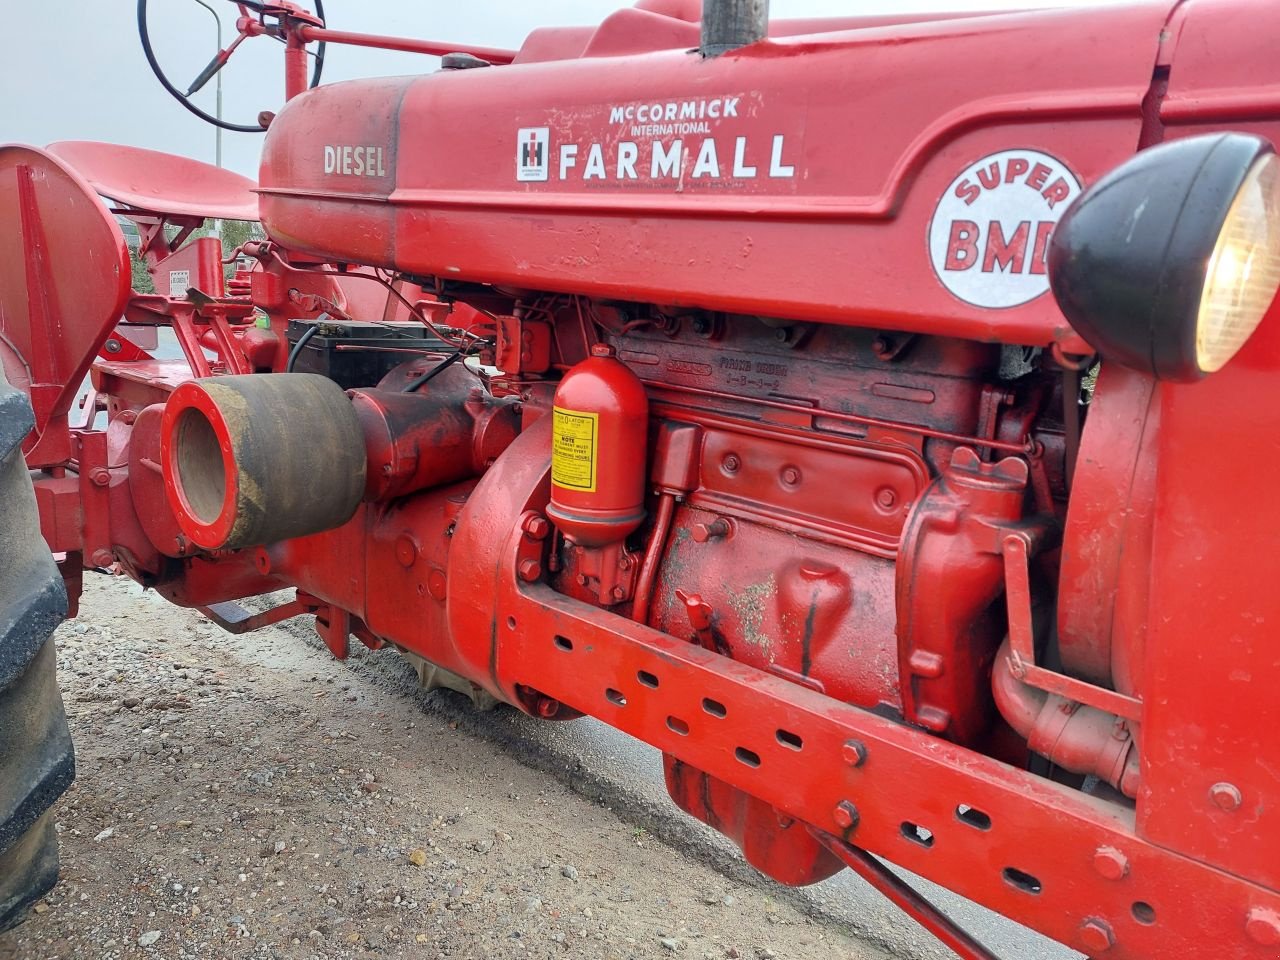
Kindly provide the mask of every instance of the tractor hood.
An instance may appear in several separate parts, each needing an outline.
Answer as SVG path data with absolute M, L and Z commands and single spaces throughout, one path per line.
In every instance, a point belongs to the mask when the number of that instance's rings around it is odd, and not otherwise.
M 1225 0 L 1184 4 L 1171 21 L 1169 1 L 1145 4 L 910 21 L 875 19 L 775 23 L 767 40 L 709 60 L 697 53 L 696 9 L 678 1 L 621 11 L 594 30 L 537 30 L 513 65 L 440 70 L 432 75 L 338 83 L 298 96 L 277 115 L 266 138 L 260 178 L 262 222 L 286 246 L 328 259 L 377 264 L 414 274 L 624 299 L 1085 350 L 1049 296 L 1044 256 L 1054 223 L 1085 186 L 1164 131 L 1159 109 L 1178 32 L 1207 5 L 1221 39 L 1218 60 L 1255 36 L 1280 36 L 1280 13 Z M 1259 50 L 1251 83 L 1275 85 L 1275 59 Z

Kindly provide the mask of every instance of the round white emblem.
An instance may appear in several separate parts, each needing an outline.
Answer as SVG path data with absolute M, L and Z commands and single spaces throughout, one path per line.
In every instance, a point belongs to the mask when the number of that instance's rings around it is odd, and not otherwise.
M 1006 308 L 1025 304 L 1049 290 L 1046 265 L 1049 237 L 1058 220 L 1081 191 L 1081 184 L 1061 160 L 1039 151 L 1012 149 L 989 155 L 969 166 L 953 181 L 939 201 L 929 227 L 929 251 L 935 274 L 949 291 L 963 301 L 983 308 Z

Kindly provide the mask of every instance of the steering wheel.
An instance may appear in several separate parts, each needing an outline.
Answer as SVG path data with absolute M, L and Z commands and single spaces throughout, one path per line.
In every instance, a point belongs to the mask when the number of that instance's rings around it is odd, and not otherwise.
M 190 98 L 221 70 L 239 44 L 250 34 L 241 29 L 228 47 L 218 52 L 191 84 L 185 93 L 172 83 L 159 65 L 150 40 L 147 18 L 148 0 L 138 0 L 137 7 L 138 31 L 144 54 L 153 72 L 163 87 L 186 109 L 208 123 L 232 132 L 263 133 L 267 127 L 260 122 L 253 125 L 231 123 L 208 113 L 195 105 Z M 281 42 L 286 42 L 281 29 L 281 21 L 285 18 L 302 19 L 317 26 L 325 26 L 323 0 L 314 0 L 316 11 L 314 18 L 302 13 L 291 4 L 264 3 L 253 0 L 240 0 L 236 4 L 243 19 L 256 19 L 261 26 L 259 32 L 272 36 Z M 317 45 L 309 88 L 319 85 L 323 70 L 326 44 L 322 40 Z M 267 17 L 276 17 L 276 24 L 267 24 Z

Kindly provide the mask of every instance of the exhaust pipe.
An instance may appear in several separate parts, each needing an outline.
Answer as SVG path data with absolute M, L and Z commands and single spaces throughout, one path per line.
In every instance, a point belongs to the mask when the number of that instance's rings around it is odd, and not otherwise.
M 1027 742 L 1030 749 L 1061 768 L 1079 774 L 1097 776 L 1130 798 L 1135 797 L 1139 786 L 1140 768 L 1137 745 L 1131 733 L 1117 730 L 1117 717 L 1093 707 L 1081 705 L 1030 686 L 1015 676 L 1011 666 L 1011 644 L 1007 638 L 998 652 L 992 674 L 992 687 L 997 708 L 1008 723 Z
M 764 39 L 767 34 L 768 20 L 768 0 L 704 0 L 701 27 L 701 52 L 704 57 L 710 58 Z

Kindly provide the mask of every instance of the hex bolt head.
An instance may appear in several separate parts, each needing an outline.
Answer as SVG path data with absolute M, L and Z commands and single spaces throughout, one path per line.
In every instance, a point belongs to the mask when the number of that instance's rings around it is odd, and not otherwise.
M 847 764 L 853 767 L 859 767 L 866 761 L 867 755 L 867 750 L 865 745 L 861 741 L 855 740 L 847 740 L 842 747 L 842 757 Z
M 834 822 L 843 831 L 849 831 L 857 827 L 860 820 L 860 815 L 857 809 L 850 801 L 844 800 L 837 804 L 832 814 Z
M 1209 794 L 1210 799 L 1216 806 L 1225 811 L 1230 812 L 1237 810 L 1241 805 L 1243 799 L 1240 790 L 1234 784 L 1227 782 L 1219 782 L 1210 787 Z
M 537 560 L 532 558 L 528 558 L 520 562 L 518 569 L 518 575 L 520 580 L 526 582 L 531 582 L 537 580 L 541 575 L 541 563 Z
M 730 532 L 730 526 L 727 520 L 720 518 L 706 523 L 700 522 L 694 524 L 691 530 L 692 539 L 696 542 L 703 543 L 713 539 L 726 537 Z
M 1255 907 L 1250 910 L 1246 920 L 1246 932 L 1250 939 L 1259 945 L 1270 946 L 1280 944 L 1280 913 L 1273 909 L 1262 907 Z
M 524 534 L 534 540 L 539 541 L 546 539 L 550 531 L 550 524 L 546 518 L 536 514 L 532 514 L 525 519 L 522 527 Z
M 1116 881 L 1123 879 L 1129 873 L 1129 861 L 1126 855 L 1120 850 L 1111 846 L 1102 846 L 1095 851 L 1093 863 L 1097 873 L 1105 879 Z
M 1080 931 L 1080 943 L 1091 953 L 1103 952 L 1111 948 L 1115 942 L 1114 934 L 1106 921 L 1098 918 L 1089 918 L 1082 925 Z

